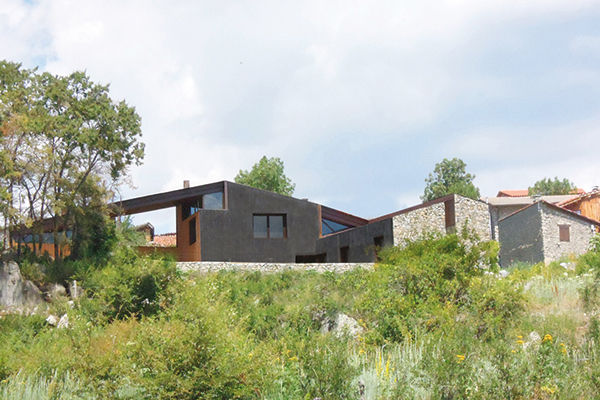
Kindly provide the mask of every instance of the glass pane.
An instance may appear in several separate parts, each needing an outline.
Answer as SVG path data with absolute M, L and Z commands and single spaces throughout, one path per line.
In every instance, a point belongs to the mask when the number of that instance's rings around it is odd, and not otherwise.
M 284 220 L 283 216 L 279 216 L 271 215 L 273 216 L 269 216 L 269 226 L 270 238 L 283 238 L 284 236 L 284 224 L 283 220 Z
M 253 217 L 254 233 L 254 237 L 257 238 L 267 238 L 267 216 L 262 216 L 256 215 Z
M 221 192 L 215 192 L 217 193 L 212 193 L 204 195 L 203 198 L 203 208 L 206 209 L 212 210 L 219 209 L 223 209 L 223 193 Z
M 350 227 L 345 225 L 326 219 L 322 219 L 322 234 L 325 235 L 343 230 L 348 228 Z

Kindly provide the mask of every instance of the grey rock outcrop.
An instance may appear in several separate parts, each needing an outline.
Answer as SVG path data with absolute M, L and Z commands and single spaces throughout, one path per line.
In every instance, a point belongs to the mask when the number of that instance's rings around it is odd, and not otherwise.
M 338 313 L 335 318 L 332 320 L 326 317 L 322 321 L 320 331 L 323 333 L 332 332 L 336 337 L 341 337 L 347 334 L 352 337 L 356 337 L 361 334 L 364 330 L 359 324 L 356 320 L 343 313 Z
M 50 285 L 46 293 L 49 300 L 54 300 L 61 297 L 65 297 L 67 296 L 67 292 L 65 287 L 64 286 L 60 284 L 55 283 Z
M 13 261 L 8 261 L 0 263 L 0 307 L 11 309 L 12 308 L 32 308 L 44 302 L 42 292 L 30 281 L 24 280 L 20 272 L 18 264 Z

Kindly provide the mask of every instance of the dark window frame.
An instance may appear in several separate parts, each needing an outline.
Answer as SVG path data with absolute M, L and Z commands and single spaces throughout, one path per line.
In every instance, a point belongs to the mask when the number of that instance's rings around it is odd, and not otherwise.
M 253 237 L 256 239 L 287 239 L 288 235 L 287 230 L 287 214 L 274 213 L 270 214 L 253 214 Z M 266 237 L 256 237 L 254 228 L 255 224 L 255 217 L 266 217 L 267 219 L 266 233 L 267 233 Z M 283 233 L 282 237 L 271 237 L 271 217 L 282 217 L 283 228 L 282 233 Z
M 198 197 L 193 200 L 185 202 L 181 205 L 182 209 L 181 218 L 183 221 L 196 213 L 201 210 L 225 210 L 225 195 L 223 191 L 218 191 L 204 194 Z M 214 194 L 221 194 L 221 208 L 205 208 L 204 200 L 204 196 L 216 195 Z
M 562 242 L 570 242 L 570 225 L 566 224 L 560 224 L 558 225 L 559 229 L 559 241 Z
M 189 244 L 190 246 L 194 244 L 197 240 L 196 223 L 196 219 L 194 216 L 189 222 Z

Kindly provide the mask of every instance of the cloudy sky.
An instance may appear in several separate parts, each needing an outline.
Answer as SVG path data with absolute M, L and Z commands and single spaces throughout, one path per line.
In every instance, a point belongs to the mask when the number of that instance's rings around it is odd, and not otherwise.
M 573 0 L 335 1 L 126 1 L 0 0 L 0 58 L 61 75 L 84 69 L 95 82 L 110 84 L 113 99 L 124 99 L 141 114 L 147 152 L 143 166 L 130 170 L 135 188 L 123 188 L 124 198 L 179 188 L 185 178 L 194 185 L 233 178 L 240 169 L 248 169 L 263 155 L 276 156 L 285 161 L 286 173 L 296 184 L 296 195 L 365 217 L 373 217 L 418 203 L 425 177 L 442 158 L 462 157 L 484 196 L 493 196 L 500 189 L 525 188 L 542 177 L 567 177 L 586 190 L 600 183 L 600 1 Z M 151 220 L 160 232 L 174 230 L 174 213 L 170 211 L 138 216 L 138 220 Z

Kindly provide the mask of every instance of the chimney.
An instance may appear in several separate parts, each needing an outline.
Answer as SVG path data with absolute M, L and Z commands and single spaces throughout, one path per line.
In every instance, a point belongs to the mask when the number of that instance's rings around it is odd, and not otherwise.
M 185 188 L 189 188 L 190 186 L 190 181 L 188 180 L 184 180 L 183 183 L 183 187 Z

